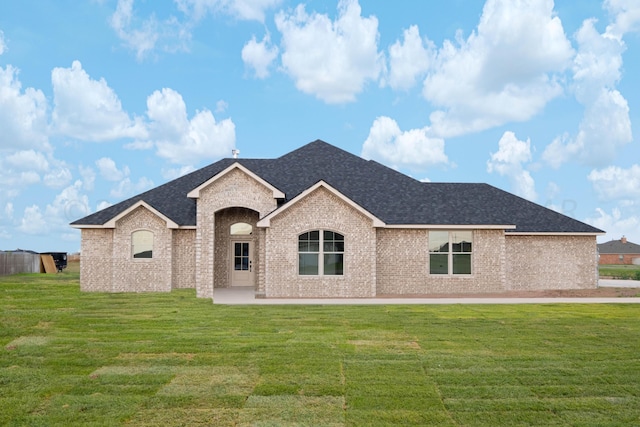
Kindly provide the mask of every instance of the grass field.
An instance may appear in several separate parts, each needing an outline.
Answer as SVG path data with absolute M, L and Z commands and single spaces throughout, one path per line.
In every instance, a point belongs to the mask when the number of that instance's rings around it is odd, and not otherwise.
M 600 277 L 612 277 L 618 279 L 623 279 L 640 280 L 640 266 L 636 265 L 599 265 L 599 273 Z
M 22 275 L 0 278 L 0 425 L 33 426 L 72 425 L 199 426 L 530 426 L 617 426 L 640 425 L 640 305 L 594 305 L 306 306 L 218 306 L 197 298 L 191 289 L 165 294 L 80 294 L 77 271 L 53 275 Z

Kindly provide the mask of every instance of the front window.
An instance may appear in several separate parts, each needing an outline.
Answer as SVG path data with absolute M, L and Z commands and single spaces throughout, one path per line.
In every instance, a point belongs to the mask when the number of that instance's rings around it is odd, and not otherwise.
M 153 258 L 153 242 L 154 236 L 152 232 L 147 230 L 140 230 L 132 233 L 131 237 L 132 245 L 132 254 L 133 258 Z
M 331 231 L 314 230 L 299 235 L 298 241 L 299 263 L 299 275 L 344 275 L 344 235 Z
M 430 274 L 439 275 L 470 275 L 472 271 L 472 243 L 473 231 L 445 231 L 435 230 L 429 232 Z

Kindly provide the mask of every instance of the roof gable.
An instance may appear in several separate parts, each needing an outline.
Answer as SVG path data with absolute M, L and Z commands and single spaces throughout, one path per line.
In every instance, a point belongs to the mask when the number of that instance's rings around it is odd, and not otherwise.
M 324 181 L 320 181 L 301 193 L 288 203 L 284 205 L 267 215 L 257 223 L 257 227 L 269 227 L 271 219 L 272 219 L 293 206 L 320 188 L 324 188 L 360 213 L 372 220 L 373 227 L 383 227 L 385 226 L 384 222 L 379 219 L 328 184 Z
M 272 192 L 274 198 L 279 199 L 285 198 L 285 194 L 281 191 L 242 165 L 238 162 L 236 162 L 225 169 L 187 193 L 187 197 L 192 198 L 199 198 L 201 190 L 207 187 L 234 170 L 239 170 L 246 174 L 267 188 Z

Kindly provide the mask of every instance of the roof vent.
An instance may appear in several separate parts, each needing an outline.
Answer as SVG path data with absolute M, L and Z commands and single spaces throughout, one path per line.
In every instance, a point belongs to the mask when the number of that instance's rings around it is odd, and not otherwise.
M 240 153 L 240 150 L 236 149 L 232 149 L 232 155 L 234 159 L 237 159 Z

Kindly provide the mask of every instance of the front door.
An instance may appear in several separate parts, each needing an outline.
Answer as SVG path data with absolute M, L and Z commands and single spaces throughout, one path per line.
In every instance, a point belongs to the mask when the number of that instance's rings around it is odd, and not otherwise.
M 253 250 L 253 243 L 250 241 L 231 241 L 231 286 L 254 286 Z

